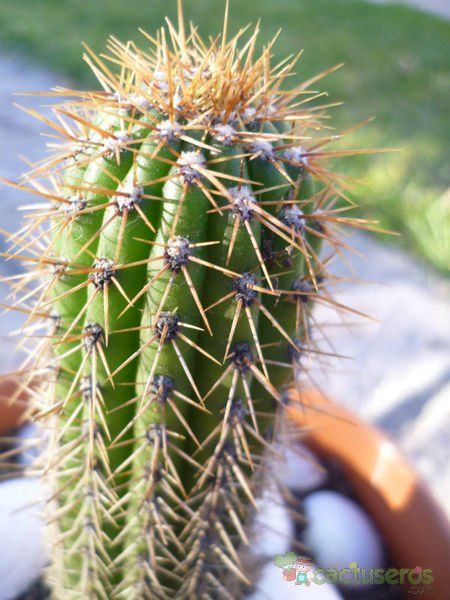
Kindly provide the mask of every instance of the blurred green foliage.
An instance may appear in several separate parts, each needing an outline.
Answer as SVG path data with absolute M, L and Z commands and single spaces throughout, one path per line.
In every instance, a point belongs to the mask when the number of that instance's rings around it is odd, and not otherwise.
M 335 125 L 346 127 L 375 115 L 377 120 L 352 136 L 353 147 L 398 147 L 402 152 L 376 156 L 341 159 L 343 170 L 358 180 L 353 196 L 360 204 L 364 215 L 379 219 L 383 226 L 403 233 L 400 241 L 431 261 L 438 269 L 445 271 L 450 263 L 448 240 L 450 225 L 449 198 L 444 194 L 448 183 L 448 141 L 450 137 L 449 98 L 450 82 L 450 23 L 402 6 L 371 5 L 360 0 L 231 0 L 231 30 L 236 31 L 242 25 L 262 19 L 262 40 L 267 40 L 282 27 L 283 31 L 275 48 L 276 57 L 280 57 L 304 48 L 305 52 L 298 66 L 296 79 L 301 80 L 342 61 L 346 67 L 321 83 L 321 89 L 328 89 L 332 100 L 344 100 L 345 108 L 334 108 Z M 80 57 L 80 41 L 84 39 L 95 51 L 101 51 L 108 34 L 113 33 L 121 39 L 139 39 L 138 26 L 150 32 L 161 25 L 166 14 L 175 19 L 176 0 L 19 0 L 15 2 L 3 2 L 0 14 L 0 43 L 16 47 L 30 56 L 67 74 L 83 85 L 93 83 Z M 185 0 L 185 15 L 200 27 L 203 34 L 215 34 L 221 28 L 224 0 Z

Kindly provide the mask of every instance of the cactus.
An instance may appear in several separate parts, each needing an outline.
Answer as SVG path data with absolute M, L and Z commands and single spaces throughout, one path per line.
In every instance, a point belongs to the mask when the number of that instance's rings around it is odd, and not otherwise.
M 257 29 L 244 41 L 244 30 L 228 40 L 226 33 L 206 46 L 195 29 L 185 27 L 180 3 L 179 26 L 160 30 L 155 37 L 144 34 L 150 47 L 144 50 L 110 37 L 106 58 L 86 49 L 85 58 L 101 86 L 100 92 L 57 89 L 50 95 L 67 98 L 53 107 L 54 121 L 30 111 L 52 129 L 51 154 L 15 186 L 41 197 L 20 231 L 11 237 L 8 255 L 33 267 L 13 280 L 14 308 L 28 314 L 24 333 L 34 344 L 17 375 L 34 400 L 34 417 L 45 430 L 45 449 L 37 464 L 51 491 L 48 515 L 51 552 L 48 581 L 56 598 L 237 598 L 251 585 L 252 574 L 245 570 L 240 549 L 249 543 L 248 523 L 256 502 L 265 456 L 279 439 L 281 418 L 290 405 L 287 390 L 296 383 L 303 356 L 315 350 L 317 332 L 309 307 L 313 299 L 333 303 L 326 290 L 327 260 L 318 256 L 323 239 L 332 253 L 343 248 L 336 225 L 370 226 L 338 209 L 335 198 L 345 198 L 343 179 L 326 167 L 329 157 L 349 153 L 326 148 L 341 137 L 329 131 L 327 107 L 316 102 L 321 95 L 311 88 L 326 72 L 291 90 L 283 90 L 298 57 L 270 66 L 272 43 L 256 58 Z

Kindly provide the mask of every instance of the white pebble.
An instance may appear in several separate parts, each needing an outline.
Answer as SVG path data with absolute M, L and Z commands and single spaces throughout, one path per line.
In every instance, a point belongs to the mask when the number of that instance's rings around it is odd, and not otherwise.
M 308 449 L 304 445 L 297 444 L 293 446 L 285 448 L 281 447 L 276 448 L 277 452 L 280 456 L 274 456 L 271 462 L 271 467 L 273 475 L 280 484 L 296 492 L 307 492 L 315 489 L 323 485 L 327 480 L 327 473 L 324 467 L 320 463 L 318 458 Z
M 342 495 L 332 491 L 317 491 L 307 496 L 304 502 L 305 515 L 308 523 L 304 533 L 303 542 L 311 549 L 318 565 L 323 568 L 332 568 L 341 569 L 348 568 L 351 563 L 357 563 L 357 567 L 367 569 L 383 567 L 383 546 L 379 535 L 374 525 L 364 510 L 352 500 Z
M 19 461 L 22 466 L 30 466 L 40 453 L 43 444 L 41 428 L 34 423 L 28 422 L 21 427 L 18 433 L 18 442 L 22 448 L 22 452 L 19 456 Z
M 283 554 L 287 552 L 291 546 L 294 535 L 294 525 L 291 517 L 283 499 L 280 493 L 276 487 L 273 486 L 265 489 L 261 496 L 257 501 L 258 510 L 255 516 L 254 527 L 254 536 L 252 546 L 253 551 L 257 556 L 261 556 L 273 558 L 277 554 Z
M 38 579 L 46 563 L 46 554 L 43 539 L 43 522 L 40 516 L 43 506 L 41 501 L 43 494 L 43 486 L 38 480 L 18 478 L 0 484 L 0 600 L 11 600 L 25 591 L 32 583 Z

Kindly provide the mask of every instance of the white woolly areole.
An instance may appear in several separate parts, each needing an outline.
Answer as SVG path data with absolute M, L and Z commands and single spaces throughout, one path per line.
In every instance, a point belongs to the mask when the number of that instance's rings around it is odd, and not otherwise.
M 169 256 L 176 257 L 180 256 L 181 253 L 185 252 L 186 248 L 189 248 L 189 240 L 185 237 L 180 236 L 176 236 L 168 241 L 166 251 Z
M 132 184 L 128 183 L 123 186 L 120 190 L 122 193 L 127 194 L 126 196 L 118 195 L 115 196 L 115 201 L 120 211 L 125 209 L 129 211 L 133 209 L 135 204 L 140 203 L 144 190 L 142 186 Z
M 113 136 L 108 138 L 104 141 L 103 148 L 112 154 L 118 151 L 122 151 L 125 145 L 133 139 L 126 130 L 117 130 Z
M 278 111 L 277 107 L 273 104 L 269 104 L 265 107 L 265 111 L 264 111 L 266 116 L 270 116 L 274 115 Z
M 156 87 L 163 91 L 168 91 L 169 86 L 168 86 L 166 74 L 162 71 L 155 71 L 153 75 L 153 81 Z
M 95 271 L 90 273 L 89 278 L 94 283 L 97 288 L 103 289 L 111 284 L 112 277 L 114 277 L 115 272 L 114 268 L 115 264 L 113 260 L 108 258 L 103 257 L 95 260 L 94 267 Z
M 77 215 L 81 211 L 85 209 L 87 205 L 87 202 L 83 195 L 79 193 L 72 195 L 69 199 L 69 203 L 64 203 L 60 206 L 66 215 L 71 216 Z
M 231 145 L 235 139 L 236 131 L 231 125 L 227 124 L 223 124 L 215 126 L 214 138 L 225 145 Z
M 95 261 L 94 266 L 95 269 L 99 269 L 102 270 L 98 272 L 106 271 L 110 271 L 113 268 L 115 264 L 113 260 L 108 258 L 102 257 Z
M 303 211 L 295 205 L 285 206 L 282 210 L 280 214 L 281 219 L 284 223 L 298 232 L 303 230 L 305 226 L 305 222 L 304 215 Z
M 73 142 L 72 142 L 68 145 L 69 153 L 74 157 L 79 154 L 83 152 L 90 141 L 88 137 L 84 136 L 81 136 L 77 141 Z
M 157 137 L 164 140 L 169 141 L 173 140 L 176 136 L 180 134 L 181 130 L 180 124 L 176 121 L 172 121 L 168 119 L 163 121 L 156 126 L 157 131 L 156 133 Z
M 142 111 L 149 110 L 152 106 L 151 102 L 146 98 L 143 96 L 139 94 L 134 94 L 130 95 L 130 103 L 134 105 L 137 108 Z
M 129 104 L 129 101 L 126 96 L 122 95 L 120 92 L 116 91 L 117 92 L 112 93 L 110 97 L 112 101 L 116 102 L 119 106 L 125 106 Z
M 177 91 L 173 96 L 172 103 L 174 107 L 174 108 L 178 108 L 181 105 L 183 98 L 180 92 Z
M 165 250 L 165 257 L 167 263 L 174 272 L 178 272 L 188 263 L 191 252 L 189 239 L 186 237 L 180 236 L 176 236 L 168 241 Z
M 253 214 L 253 205 L 257 202 L 250 187 L 244 185 L 230 188 L 228 189 L 228 193 L 231 195 L 233 203 L 233 212 L 241 217 L 244 222 L 250 220 Z
M 70 261 L 65 257 L 59 257 L 57 262 L 53 263 L 50 268 L 51 268 L 51 270 L 54 275 L 62 276 L 68 269 L 68 265 Z
M 191 82 L 197 75 L 200 75 L 202 79 L 207 80 L 211 78 L 211 68 L 208 66 L 206 66 L 201 69 L 197 67 L 184 67 L 183 70 L 185 78 L 187 82 Z
M 295 146 L 285 150 L 284 155 L 285 158 L 291 161 L 306 164 L 308 163 L 308 157 L 305 155 L 307 151 L 305 147 L 301 146 Z
M 235 121 L 237 118 L 238 114 L 236 110 L 231 111 L 231 113 L 227 111 L 222 111 L 220 114 L 220 119 L 225 125 L 225 120 L 228 121 Z
M 201 169 L 205 167 L 206 163 L 206 160 L 203 154 L 193 151 L 188 151 L 186 152 L 182 152 L 177 161 L 177 164 L 184 183 L 192 183 L 201 177 Z
M 263 160 L 271 160 L 274 156 L 274 150 L 272 144 L 268 140 L 262 139 L 255 139 L 250 146 L 251 151 L 255 154 L 258 153 Z
M 250 121 L 254 119 L 257 113 L 257 111 L 255 107 L 252 106 L 246 107 L 242 113 L 242 118 L 246 121 Z

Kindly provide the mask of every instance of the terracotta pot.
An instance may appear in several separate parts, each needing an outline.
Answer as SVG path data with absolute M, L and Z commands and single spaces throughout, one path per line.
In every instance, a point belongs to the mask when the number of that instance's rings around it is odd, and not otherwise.
M 362 506 L 368 511 L 383 537 L 394 567 L 413 568 L 417 566 L 433 569 L 434 584 L 430 590 L 423 590 L 418 597 L 439 600 L 448 600 L 450 596 L 450 525 L 445 515 L 415 471 L 408 463 L 388 437 L 314 390 L 292 393 L 293 404 L 289 414 L 293 420 L 305 430 L 304 443 L 320 457 L 332 457 L 337 460 L 353 488 Z M 405 597 L 410 597 L 414 590 L 405 588 Z
M 3 435 L 17 427 L 27 420 L 28 416 L 28 405 L 26 392 L 21 390 L 17 381 L 12 378 L 0 379 L 0 435 Z

